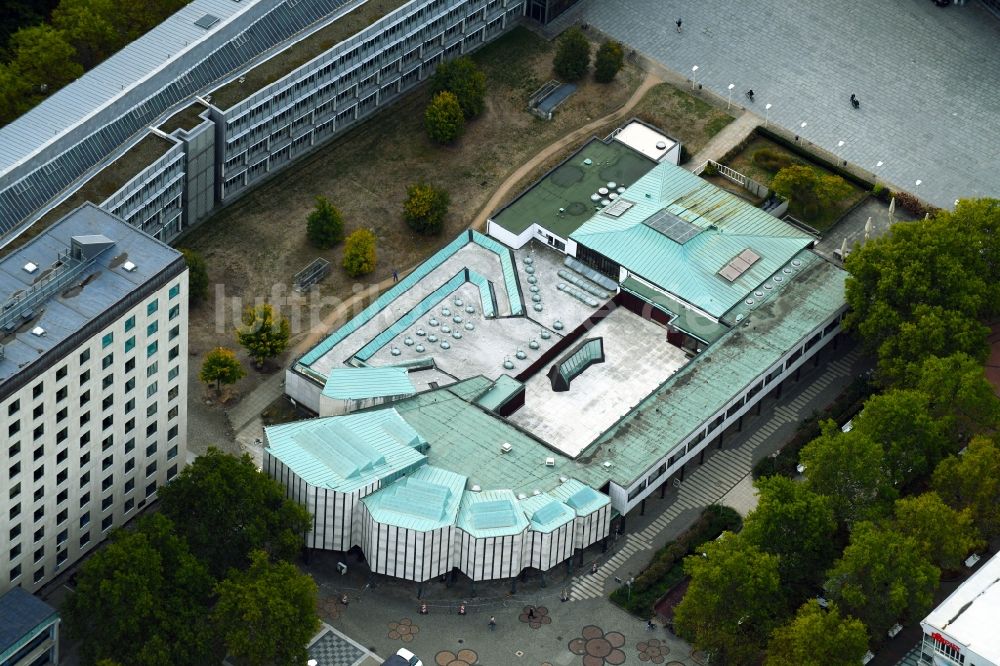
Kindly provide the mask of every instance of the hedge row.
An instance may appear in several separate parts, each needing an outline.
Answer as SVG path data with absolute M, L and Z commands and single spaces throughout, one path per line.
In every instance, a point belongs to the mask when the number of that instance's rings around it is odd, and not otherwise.
M 683 559 L 701 545 L 716 538 L 724 531 L 738 531 L 742 526 L 742 520 L 739 514 L 728 506 L 710 505 L 704 509 L 698 520 L 674 541 L 668 543 L 655 554 L 645 569 L 634 580 L 630 594 L 627 586 L 621 586 L 610 595 L 612 601 L 629 612 L 644 618 L 650 617 L 657 601 L 684 578 L 682 565 Z

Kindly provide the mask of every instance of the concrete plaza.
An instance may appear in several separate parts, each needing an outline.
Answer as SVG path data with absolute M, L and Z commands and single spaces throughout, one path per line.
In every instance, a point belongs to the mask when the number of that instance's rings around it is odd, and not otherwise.
M 724 0 L 584 0 L 563 19 L 585 22 L 689 79 L 694 75 L 695 81 L 725 99 L 733 82 L 733 104 L 746 106 L 777 125 L 867 171 L 880 180 L 913 193 L 938 206 L 951 208 L 957 198 L 1000 196 L 1000 26 L 1000 21 L 974 1 L 942 9 L 925 0 L 883 0 L 878 2 L 809 0 L 757 0 L 751 3 L 735 3 Z M 853 109 L 848 99 L 853 92 L 861 100 L 860 110 Z M 742 93 L 753 88 L 756 102 L 749 103 Z M 683 31 L 678 33 L 673 22 L 683 18 Z

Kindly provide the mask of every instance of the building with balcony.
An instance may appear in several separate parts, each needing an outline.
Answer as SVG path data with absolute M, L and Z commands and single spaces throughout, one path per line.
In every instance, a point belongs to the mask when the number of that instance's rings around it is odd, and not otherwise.
M 5 546 L 0 551 L 0 592 L 19 586 L 31 592 L 38 589 L 102 541 L 110 530 L 130 520 L 185 465 L 187 433 L 187 266 L 181 254 L 94 205 L 86 204 L 53 224 L 45 232 L 0 260 L 0 458 L 0 532 Z

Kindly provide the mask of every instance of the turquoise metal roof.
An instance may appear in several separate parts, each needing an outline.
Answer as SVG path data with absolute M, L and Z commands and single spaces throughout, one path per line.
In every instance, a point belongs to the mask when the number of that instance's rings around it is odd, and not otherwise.
M 489 389 L 476 398 L 474 402 L 485 409 L 494 410 L 502 405 L 511 397 L 523 389 L 524 387 L 523 383 L 516 380 L 508 375 L 504 374 L 499 376 Z
M 391 408 L 345 416 L 313 419 L 266 427 L 265 434 L 269 453 L 289 467 L 294 473 L 313 486 L 349 493 L 379 481 L 384 481 L 424 464 L 427 459 L 415 448 L 427 442 Z
M 459 511 L 457 522 L 458 527 L 476 538 L 508 536 L 523 532 L 528 527 L 528 522 L 513 492 L 509 490 L 490 490 L 479 492 L 467 492 L 463 498 Z
M 581 343 L 568 357 L 561 360 L 556 364 L 557 371 L 568 387 L 572 380 L 592 364 L 598 362 L 603 362 L 604 358 L 603 347 L 603 342 L 601 338 L 592 338 Z
M 529 518 L 531 530 L 538 532 L 548 533 L 573 520 L 576 515 L 574 510 L 548 493 L 543 493 L 520 500 L 521 507 Z
M 683 302 L 665 293 L 651 287 L 629 276 L 621 284 L 622 289 L 635 295 L 672 316 L 670 324 L 678 329 L 709 344 L 719 339 L 729 328 L 725 325 L 715 321 L 701 314 Z
M 356 400 L 369 398 L 408 395 L 413 395 L 416 391 L 410 379 L 407 369 L 402 367 L 372 367 L 346 368 L 332 369 L 321 395 L 331 398 L 345 400 Z
M 562 501 L 579 516 L 588 515 L 610 503 L 610 498 L 575 479 L 571 478 L 549 491 L 552 496 Z
M 456 518 L 466 483 L 466 477 L 441 468 L 425 465 L 403 478 L 362 499 L 375 521 L 408 529 L 427 531 L 453 524 Z
M 626 190 L 621 197 L 635 204 L 616 218 L 600 211 L 570 236 L 577 242 L 608 257 L 634 273 L 715 317 L 720 317 L 800 251 L 810 246 L 814 238 L 678 166 L 662 162 Z M 701 230 L 679 243 L 662 230 L 645 224 L 646 220 L 662 211 Z M 761 257 L 732 283 L 717 273 L 747 248 Z

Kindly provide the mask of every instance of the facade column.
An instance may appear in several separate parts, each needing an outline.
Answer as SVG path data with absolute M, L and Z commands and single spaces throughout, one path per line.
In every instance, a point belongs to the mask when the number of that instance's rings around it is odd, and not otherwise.
M 660 490 L 660 499 L 662 499 L 665 497 L 666 485 L 667 485 L 665 481 L 663 482 L 665 483 L 661 483 Z
M 644 516 L 645 506 L 646 501 L 645 498 L 641 500 L 640 509 L 640 516 Z

